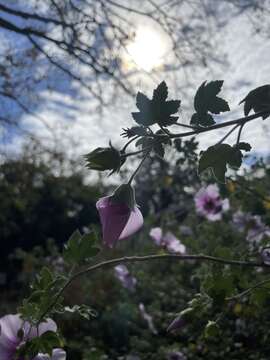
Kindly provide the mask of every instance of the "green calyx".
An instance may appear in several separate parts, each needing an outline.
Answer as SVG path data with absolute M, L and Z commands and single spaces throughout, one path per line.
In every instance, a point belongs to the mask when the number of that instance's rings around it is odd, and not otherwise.
M 130 184 L 122 184 L 116 189 L 114 193 L 111 197 L 111 201 L 115 203 L 123 203 L 127 205 L 131 210 L 134 209 L 135 205 L 136 205 L 135 196 L 135 192 L 133 188 Z
M 86 167 L 92 170 L 104 171 L 105 170 L 112 170 L 113 172 L 118 171 L 121 165 L 121 153 L 110 144 L 110 147 L 107 147 L 103 148 L 99 147 L 84 156 L 86 161 Z

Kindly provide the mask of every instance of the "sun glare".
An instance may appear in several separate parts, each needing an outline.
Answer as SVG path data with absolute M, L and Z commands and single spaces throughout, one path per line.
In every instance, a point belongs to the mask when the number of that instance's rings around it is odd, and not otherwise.
M 159 32 L 154 29 L 144 26 L 146 27 L 139 27 L 136 33 L 134 38 L 127 46 L 127 51 L 130 58 L 128 62 L 133 62 L 137 67 L 146 71 L 149 72 L 155 68 L 160 67 L 164 62 L 164 58 L 168 48 L 166 41 L 163 36 Z

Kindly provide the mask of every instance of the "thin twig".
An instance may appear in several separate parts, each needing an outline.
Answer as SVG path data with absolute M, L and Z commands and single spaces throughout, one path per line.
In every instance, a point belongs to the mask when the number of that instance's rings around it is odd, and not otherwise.
M 225 299 L 228 301 L 235 300 L 236 300 L 241 298 L 248 294 L 254 290 L 258 288 L 260 288 L 264 285 L 268 283 L 270 283 L 270 278 L 267 279 L 262 281 L 249 288 L 238 294 L 234 296 Z M 270 288 L 268 289 L 269 291 L 270 289 Z

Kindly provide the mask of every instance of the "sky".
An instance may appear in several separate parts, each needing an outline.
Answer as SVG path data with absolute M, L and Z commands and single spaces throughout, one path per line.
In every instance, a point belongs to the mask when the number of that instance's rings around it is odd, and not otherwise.
M 136 110 L 135 99 L 123 94 L 121 98 L 115 98 L 111 105 L 103 109 L 102 114 L 98 113 L 90 106 L 88 97 L 85 90 L 77 86 L 69 87 L 64 82 L 58 86 L 61 91 L 49 91 L 45 88 L 38 89 L 40 97 L 35 107 L 35 113 L 45 121 L 39 121 L 30 114 L 24 114 L 21 119 L 23 126 L 30 130 L 44 142 L 46 146 L 52 145 L 57 138 L 58 147 L 62 149 L 72 158 L 76 158 L 98 146 L 106 146 L 110 140 L 116 146 L 120 146 L 123 142 L 120 137 L 121 129 L 134 125 L 130 112 Z M 210 66 L 184 69 L 190 80 L 185 93 L 186 97 L 182 98 L 182 109 L 180 117 L 181 121 L 188 124 L 190 117 L 193 112 L 193 98 L 198 87 L 204 80 L 225 79 L 222 95 L 229 103 L 232 111 L 224 116 L 217 116 L 217 121 L 233 119 L 243 115 L 243 108 L 237 105 L 248 92 L 256 87 L 269 83 L 270 63 L 270 38 L 254 32 L 254 27 L 247 14 L 241 14 L 231 13 L 221 8 L 217 14 L 220 27 L 215 31 L 212 41 L 218 56 L 208 62 Z M 171 45 L 169 40 L 161 29 L 149 22 L 142 22 L 138 17 L 136 26 L 137 32 L 134 38 L 127 46 L 128 54 L 123 54 L 125 66 L 133 67 L 136 71 L 134 82 L 136 91 L 141 91 L 151 96 L 152 90 L 157 84 L 164 80 L 168 83 L 172 98 L 179 98 L 180 89 L 185 83 L 185 73 L 181 71 L 167 72 L 171 59 L 170 51 Z M 259 119 L 246 125 L 243 131 L 243 140 L 251 143 L 253 152 L 264 156 L 270 152 L 270 119 L 263 121 Z M 199 135 L 200 149 L 204 149 L 218 141 L 224 136 L 224 130 Z M 25 139 L 14 131 L 5 143 L 10 150 L 19 153 Z M 48 80 L 57 83 L 58 76 L 57 72 L 48 73 Z M 36 73 L 41 72 L 46 75 L 46 70 L 36 69 Z M 228 141 L 233 143 L 235 139 L 233 134 Z M 16 107 L 12 106 L 7 111 L 12 111 Z M 107 86 L 104 82 L 104 92 Z

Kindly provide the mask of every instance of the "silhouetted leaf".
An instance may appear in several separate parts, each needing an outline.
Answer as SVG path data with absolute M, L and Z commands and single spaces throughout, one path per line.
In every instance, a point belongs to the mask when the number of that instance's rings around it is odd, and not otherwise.
M 194 100 L 194 108 L 196 112 L 191 119 L 191 124 L 195 125 L 208 126 L 212 126 L 215 122 L 212 116 L 208 112 L 216 114 L 220 114 L 221 112 L 225 112 L 230 110 L 228 103 L 223 99 L 216 96 L 221 90 L 223 84 L 223 80 L 214 81 L 207 83 L 203 82 L 197 91 Z
M 165 81 L 164 81 L 158 85 L 158 86 L 153 92 L 153 96 L 151 100 L 145 95 L 140 92 L 138 92 L 136 100 L 136 104 L 140 112 L 133 112 L 132 115 L 134 120 L 139 124 L 145 126 L 150 126 L 156 123 L 162 126 L 168 126 L 174 124 L 178 120 L 178 116 L 170 116 L 177 112 L 180 106 L 180 100 L 172 100 L 166 101 L 168 94 L 168 90 Z
M 136 99 L 136 105 L 140 111 L 147 111 L 147 110 L 149 107 L 150 101 L 147 96 L 140 92 L 138 92 Z
M 211 115 L 207 113 L 194 113 L 192 116 L 190 123 L 192 125 L 197 125 L 206 126 L 211 126 L 215 124 L 215 122 L 212 116 L 213 115 Z
M 252 148 L 250 144 L 245 142 L 240 142 L 234 146 L 236 147 L 236 148 L 240 150 L 243 150 L 247 152 L 251 150 L 251 148 Z
M 240 104 L 244 102 L 244 112 L 245 116 L 249 116 L 248 115 L 252 109 L 255 113 L 259 112 L 264 111 L 270 108 L 270 85 L 266 84 L 268 85 L 261 86 L 249 92 L 247 96 L 238 104 Z M 270 115 L 270 111 L 266 114 L 261 117 L 265 119 Z
M 168 89 L 167 85 L 165 81 L 162 81 L 153 92 L 153 101 L 157 103 L 160 103 L 165 102 L 168 96 Z
M 215 97 L 217 98 L 213 99 L 212 103 L 209 104 L 209 109 L 208 109 L 211 113 L 218 114 L 222 112 L 225 112 L 230 110 L 228 103 L 223 99 L 219 97 Z
M 198 173 L 201 174 L 205 170 L 209 168 L 211 169 L 216 180 L 222 183 L 225 183 L 225 174 L 227 170 L 227 164 L 233 168 L 237 169 L 241 166 L 242 160 L 242 156 L 243 156 L 241 152 L 238 148 L 230 146 L 229 144 L 219 144 L 209 147 L 206 151 L 202 152 L 199 162 Z

